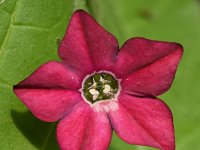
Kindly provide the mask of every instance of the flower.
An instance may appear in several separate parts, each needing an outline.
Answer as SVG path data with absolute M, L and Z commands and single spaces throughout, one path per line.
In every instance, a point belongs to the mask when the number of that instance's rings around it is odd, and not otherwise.
M 164 102 L 155 97 L 161 95 L 169 89 L 173 81 L 177 67 L 182 55 L 183 50 L 182 46 L 176 43 L 155 41 L 142 38 L 132 38 L 125 42 L 123 46 L 119 49 L 117 40 L 113 35 L 106 31 L 88 14 L 82 10 L 78 10 L 73 14 L 65 35 L 59 47 L 58 53 L 63 62 L 52 61 L 42 65 L 29 77 L 14 87 L 14 92 L 38 119 L 49 122 L 60 121 L 57 127 L 57 137 L 61 150 L 107 150 L 111 139 L 113 129 L 121 139 L 130 144 L 144 145 L 162 149 L 163 150 L 175 150 L 173 121 L 171 112 Z

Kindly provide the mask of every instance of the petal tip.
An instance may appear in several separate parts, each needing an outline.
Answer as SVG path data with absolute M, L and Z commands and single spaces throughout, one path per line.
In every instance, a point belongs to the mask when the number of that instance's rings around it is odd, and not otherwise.
M 72 14 L 88 14 L 88 12 L 82 9 L 79 9 L 73 12 L 75 13 Z
M 76 17 L 77 16 L 78 17 L 82 17 L 84 16 L 89 17 L 93 17 L 89 14 L 90 13 L 82 9 L 77 9 L 79 10 L 74 11 L 71 18 Z

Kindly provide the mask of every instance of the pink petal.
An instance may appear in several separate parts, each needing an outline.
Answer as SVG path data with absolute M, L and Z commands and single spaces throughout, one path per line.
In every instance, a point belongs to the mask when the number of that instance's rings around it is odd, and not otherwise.
M 36 117 L 44 121 L 51 122 L 52 122 L 56 121 L 65 116 L 65 115 L 70 109 L 72 107 L 79 102 L 82 101 L 82 98 L 80 93 L 75 91 L 62 90 L 50 89 L 14 89 L 15 94 L 16 94 L 29 109 Z
M 109 120 L 106 113 L 104 112 L 95 112 L 97 113 L 93 113 L 91 122 L 90 122 L 87 130 L 87 134 L 85 134 L 85 140 L 82 146 L 82 149 L 85 150 L 107 150 L 109 146 L 111 139 L 112 135 L 112 131 Z
M 65 89 L 79 89 L 81 86 L 80 76 L 79 78 L 77 74 L 59 62 L 51 61 L 41 66 L 30 76 L 19 84 L 17 87 L 24 88 L 46 88 L 50 89 L 52 88 L 56 89 L 60 88 Z
M 60 56 L 66 64 L 69 64 L 81 72 L 84 72 L 85 74 L 93 72 L 95 68 L 95 70 L 104 70 L 110 67 L 111 62 L 116 54 L 118 50 L 118 43 L 114 36 L 109 33 L 102 28 L 90 15 L 85 12 L 81 10 L 79 10 L 74 13 L 71 19 L 67 30 L 63 40 L 59 48 L 59 54 Z
M 168 107 L 161 100 L 149 98 L 140 98 L 134 97 L 124 94 L 119 97 L 119 106 L 118 110 L 109 112 L 109 116 L 114 129 L 119 137 L 126 142 L 130 144 L 134 144 L 154 147 L 159 148 L 163 150 L 174 150 L 175 148 L 174 137 L 174 133 L 172 117 L 171 113 Z
M 128 93 L 130 94 L 139 95 L 155 95 L 153 96 L 159 95 L 165 92 L 170 88 L 174 78 L 177 68 L 177 67 L 182 55 L 182 49 L 177 49 L 176 51 L 172 52 L 166 56 L 159 59 L 153 63 L 138 70 L 133 73 L 129 76 L 123 79 L 121 83 L 122 89 Z
M 111 138 L 112 131 L 107 116 L 104 112 L 94 112 L 87 104 L 79 105 L 71 111 L 71 113 L 62 120 L 60 122 L 57 128 L 57 133 L 58 141 L 61 147 L 61 150 L 105 150 L 108 148 Z
M 161 58 L 166 57 L 172 53 L 176 51 L 182 51 L 182 46 L 176 43 L 168 42 L 163 42 L 145 39 L 146 38 L 132 38 L 125 42 L 120 51 L 115 61 L 114 67 L 114 71 L 117 76 L 121 78 L 122 78 L 132 73 L 136 70 L 141 68 L 154 62 L 160 59 Z M 180 58 L 177 61 L 178 64 L 178 61 Z

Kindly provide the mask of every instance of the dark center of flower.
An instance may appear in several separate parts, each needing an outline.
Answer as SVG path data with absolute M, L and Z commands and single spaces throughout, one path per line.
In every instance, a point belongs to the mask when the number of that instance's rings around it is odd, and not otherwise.
M 103 100 L 114 99 L 117 93 L 119 88 L 118 86 L 118 82 L 114 77 L 114 76 L 108 73 L 97 73 L 90 76 L 84 81 L 83 88 L 83 94 L 86 99 L 87 100 L 92 103 Z

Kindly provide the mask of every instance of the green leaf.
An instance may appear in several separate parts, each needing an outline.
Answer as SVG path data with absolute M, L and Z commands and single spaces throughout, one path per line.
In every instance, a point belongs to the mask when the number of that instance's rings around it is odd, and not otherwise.
M 58 59 L 57 53 L 58 45 L 57 41 L 62 39 L 64 33 L 70 16 L 74 7 L 74 3 L 70 0 L 16 0 L 6 0 L 0 4 L 0 107 L 1 105 L 0 114 L 0 149 L 9 150 L 21 150 L 25 149 L 32 150 L 40 149 L 41 150 L 51 150 L 59 149 L 55 137 L 55 124 L 49 123 L 45 123 L 36 119 L 18 99 L 13 93 L 12 86 L 16 84 L 32 73 L 37 67 L 43 63 L 53 59 Z

